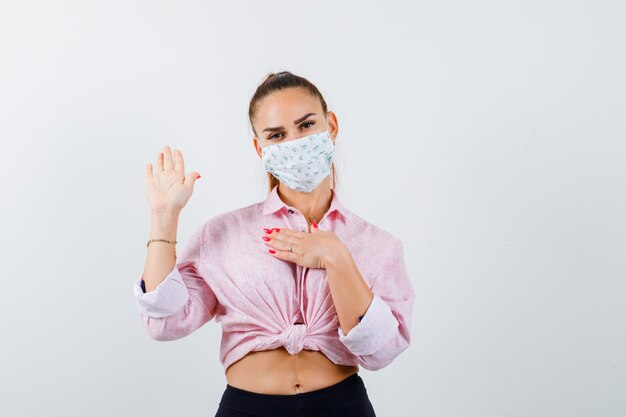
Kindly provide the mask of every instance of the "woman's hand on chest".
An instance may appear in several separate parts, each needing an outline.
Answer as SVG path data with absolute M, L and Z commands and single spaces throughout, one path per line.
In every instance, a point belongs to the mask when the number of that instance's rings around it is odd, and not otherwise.
M 339 253 L 347 249 L 343 243 L 334 232 L 319 230 L 314 222 L 311 228 L 311 233 L 285 228 L 264 228 L 261 238 L 264 240 L 268 254 L 278 258 L 296 263 L 301 266 L 309 268 L 326 268 L 326 265 Z

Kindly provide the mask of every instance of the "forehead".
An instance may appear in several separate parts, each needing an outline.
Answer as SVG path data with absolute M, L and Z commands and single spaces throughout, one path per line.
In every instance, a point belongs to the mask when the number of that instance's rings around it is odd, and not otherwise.
M 283 126 L 287 127 L 293 125 L 293 121 L 310 112 L 318 115 L 322 115 L 322 108 L 320 100 L 303 89 L 299 88 L 289 88 L 283 90 L 277 91 L 265 97 L 258 103 L 256 119 L 256 123 L 260 130 L 269 126 Z

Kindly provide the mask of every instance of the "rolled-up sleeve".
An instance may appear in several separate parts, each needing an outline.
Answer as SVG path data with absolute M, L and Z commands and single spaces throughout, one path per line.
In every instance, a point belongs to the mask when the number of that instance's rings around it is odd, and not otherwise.
M 190 295 L 189 291 L 185 283 L 177 266 L 174 266 L 163 281 L 153 290 L 149 292 L 145 292 L 145 288 L 143 280 L 143 276 L 134 283 L 133 289 L 139 310 L 144 315 L 156 318 L 162 318 L 173 315 L 185 305 L 189 299 Z
M 181 252 L 174 267 L 157 287 L 151 291 L 145 292 L 141 276 L 133 284 L 133 291 L 141 319 L 151 338 L 163 341 L 179 339 L 188 335 L 212 319 L 218 306 L 218 302 L 214 293 L 207 282 L 203 263 L 206 247 L 204 240 L 206 224 L 195 230 Z
M 412 312 L 414 303 L 414 290 L 406 269 L 403 243 L 398 239 L 394 239 L 381 263 L 382 267 L 372 282 L 371 289 L 374 295 L 368 308 L 359 323 L 350 330 L 346 336 L 339 325 L 338 330 L 339 339 L 357 358 L 359 365 L 368 370 L 378 370 L 388 365 L 402 352 L 409 346 L 411 339 L 410 333 Z

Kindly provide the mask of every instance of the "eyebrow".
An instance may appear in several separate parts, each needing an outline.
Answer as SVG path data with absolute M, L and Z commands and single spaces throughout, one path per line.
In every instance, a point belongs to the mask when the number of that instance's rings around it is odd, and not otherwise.
M 317 113 L 308 113 L 306 114 L 300 118 L 295 120 L 294 123 L 296 125 L 301 122 L 308 118 L 309 116 L 314 115 Z M 284 126 L 279 126 L 281 127 L 268 127 L 263 130 L 263 132 L 268 131 L 275 131 L 284 130 Z

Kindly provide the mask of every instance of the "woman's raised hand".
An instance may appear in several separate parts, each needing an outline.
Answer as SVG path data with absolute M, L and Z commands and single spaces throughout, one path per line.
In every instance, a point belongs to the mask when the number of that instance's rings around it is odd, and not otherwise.
M 159 153 L 156 160 L 156 169 L 153 174 L 152 164 L 148 163 L 145 171 L 147 199 L 153 213 L 180 212 L 192 195 L 194 183 L 201 175 L 196 172 L 191 172 L 185 175 L 183 157 L 181 151 L 176 149 L 172 152 L 169 146 L 165 145 L 162 152 Z

